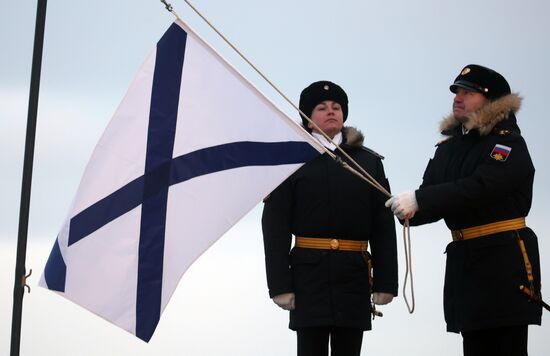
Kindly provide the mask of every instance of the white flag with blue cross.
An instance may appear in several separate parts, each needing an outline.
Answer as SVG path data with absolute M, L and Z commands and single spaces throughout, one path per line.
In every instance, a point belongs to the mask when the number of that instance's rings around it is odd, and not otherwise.
M 178 20 L 168 29 L 142 65 L 96 147 L 87 166 L 66 220 L 57 237 L 40 282 L 42 286 L 54 291 L 144 340 L 149 341 L 171 296 L 183 274 L 198 257 L 287 177 L 304 163 L 324 151 L 312 137 L 281 111 L 183 23 Z

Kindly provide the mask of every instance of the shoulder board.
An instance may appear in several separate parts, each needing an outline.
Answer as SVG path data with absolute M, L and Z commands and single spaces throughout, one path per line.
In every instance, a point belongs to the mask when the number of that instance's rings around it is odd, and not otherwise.
M 384 159 L 384 156 L 383 156 L 371 149 L 367 147 L 363 146 L 361 146 L 361 149 L 372 154 L 378 158 L 382 160 Z

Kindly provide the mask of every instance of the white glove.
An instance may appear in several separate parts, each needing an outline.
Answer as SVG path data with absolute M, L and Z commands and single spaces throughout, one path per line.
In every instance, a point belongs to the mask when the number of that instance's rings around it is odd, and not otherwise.
M 378 292 L 374 292 L 373 295 L 373 303 L 377 305 L 383 305 L 388 304 L 392 301 L 394 297 L 393 294 L 387 293 Z
M 286 293 L 275 296 L 272 298 L 273 302 L 283 309 L 286 310 L 294 310 L 295 308 L 295 294 L 293 293 Z
M 407 191 L 393 196 L 388 200 L 386 201 L 385 206 L 390 207 L 392 211 L 399 219 L 403 220 L 412 218 L 418 210 L 418 205 L 416 199 L 415 191 Z

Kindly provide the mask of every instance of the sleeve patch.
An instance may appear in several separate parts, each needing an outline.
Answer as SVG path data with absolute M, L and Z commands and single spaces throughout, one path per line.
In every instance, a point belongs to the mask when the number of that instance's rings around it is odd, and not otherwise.
M 512 148 L 504 145 L 498 144 L 497 143 L 491 152 L 490 157 L 498 161 L 506 161 L 511 152 Z

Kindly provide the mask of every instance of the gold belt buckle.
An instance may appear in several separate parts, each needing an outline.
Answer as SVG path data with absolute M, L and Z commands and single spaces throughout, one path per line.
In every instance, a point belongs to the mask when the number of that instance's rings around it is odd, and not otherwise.
M 453 241 L 460 241 L 464 239 L 464 237 L 462 231 L 463 230 L 455 230 L 451 231 Z

